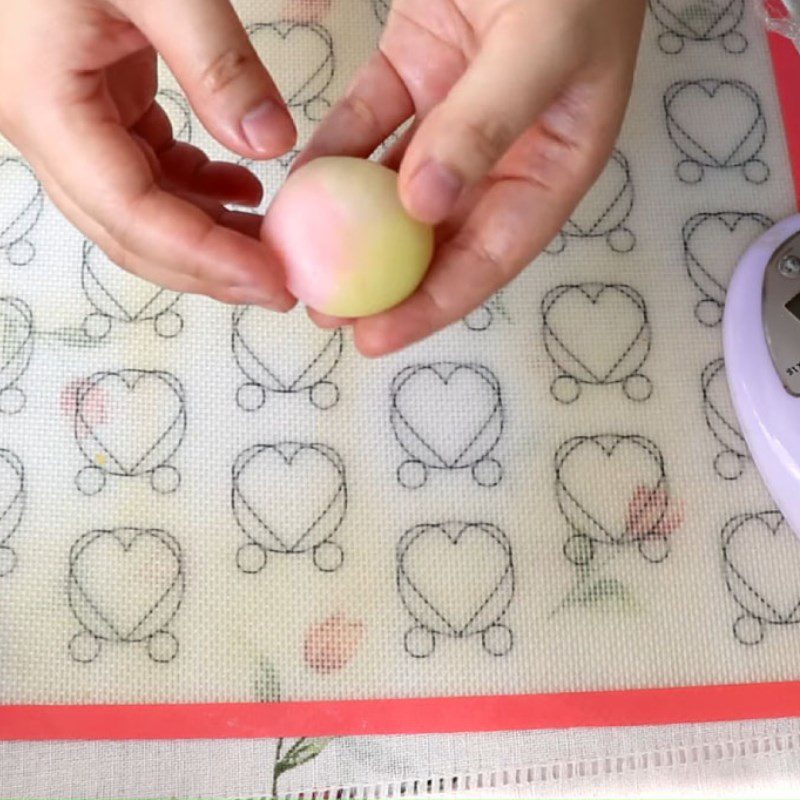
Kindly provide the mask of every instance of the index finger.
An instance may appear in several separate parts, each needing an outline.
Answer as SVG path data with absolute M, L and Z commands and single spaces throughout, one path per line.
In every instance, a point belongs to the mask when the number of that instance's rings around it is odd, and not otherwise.
M 264 245 L 242 234 L 217 224 L 196 206 L 163 190 L 158 184 L 150 163 L 142 150 L 125 129 L 111 118 L 106 109 L 92 104 L 51 111 L 51 124 L 41 126 L 48 134 L 39 136 L 40 153 L 52 178 L 83 212 L 98 223 L 121 248 L 155 265 L 212 284 L 248 292 L 253 302 L 279 310 L 289 309 L 295 301 L 287 291 L 281 266 Z
M 369 61 L 360 68 L 341 100 L 336 103 L 317 128 L 303 151 L 292 166 L 293 171 L 308 161 L 326 155 L 344 155 L 356 157 L 367 157 L 392 133 L 414 113 L 415 109 L 413 100 L 401 77 L 385 55 L 379 50 L 374 52 Z
M 117 4 L 145 35 L 163 57 L 181 85 L 200 120 L 217 140 L 241 155 L 253 158 L 275 157 L 289 150 L 297 139 L 295 127 L 276 86 L 254 48 L 241 22 L 229 0 L 114 0 Z
M 582 146 L 567 147 L 536 130 L 510 150 L 509 156 L 521 156 L 521 150 L 531 150 L 526 171 L 502 177 L 477 189 L 477 198 L 462 226 L 438 250 L 425 279 L 415 294 L 403 303 L 387 312 L 356 321 L 354 331 L 358 349 L 367 356 L 381 356 L 403 348 L 461 319 L 487 300 L 529 264 L 554 237 L 599 173 L 615 138 L 609 129 L 606 136 L 589 137 Z

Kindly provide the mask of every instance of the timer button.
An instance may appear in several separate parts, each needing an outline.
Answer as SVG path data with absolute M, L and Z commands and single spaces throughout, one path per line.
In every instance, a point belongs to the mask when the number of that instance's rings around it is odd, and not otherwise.
M 778 271 L 784 278 L 796 278 L 800 277 L 800 257 L 792 254 L 787 254 L 778 262 Z

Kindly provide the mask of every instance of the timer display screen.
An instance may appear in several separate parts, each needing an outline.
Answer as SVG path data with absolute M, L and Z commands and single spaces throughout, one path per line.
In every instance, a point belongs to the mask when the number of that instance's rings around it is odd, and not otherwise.
M 800 294 L 798 294 L 785 305 L 786 309 L 800 322 Z

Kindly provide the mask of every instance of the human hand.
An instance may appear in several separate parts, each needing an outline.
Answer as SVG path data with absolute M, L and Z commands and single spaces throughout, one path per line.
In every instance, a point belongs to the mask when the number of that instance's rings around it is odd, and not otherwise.
M 324 155 L 368 156 L 397 128 L 413 117 L 411 129 L 386 156 L 385 163 L 399 169 L 400 195 L 408 211 L 418 219 L 438 225 L 436 255 L 425 280 L 414 296 L 390 311 L 353 322 L 357 346 L 364 354 L 379 355 L 397 350 L 467 315 L 520 272 L 553 238 L 603 169 L 616 139 L 629 98 L 644 13 L 643 0 L 395 0 L 378 50 L 358 73 L 345 96 L 329 113 L 296 164 Z M 346 322 L 309 312 L 322 327 Z
M 275 86 L 227 0 L 1 0 L 0 23 L 4 43 L 0 51 L 0 130 L 28 159 L 61 211 L 116 262 L 137 275 L 175 291 L 207 294 L 225 302 L 254 304 L 286 311 L 296 302 L 286 291 L 281 267 L 258 240 L 260 216 L 226 210 L 225 202 L 257 207 L 263 192 L 259 181 L 243 167 L 209 160 L 200 149 L 175 141 L 167 114 L 154 100 L 157 90 L 156 51 L 160 52 L 184 89 L 196 113 L 212 135 L 231 150 L 255 160 L 286 153 L 295 143 L 296 130 Z

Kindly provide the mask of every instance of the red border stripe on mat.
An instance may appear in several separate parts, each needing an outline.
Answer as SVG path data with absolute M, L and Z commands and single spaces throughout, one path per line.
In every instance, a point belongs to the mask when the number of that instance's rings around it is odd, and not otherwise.
M 13 706 L 0 709 L 0 740 L 135 739 L 276 738 L 281 737 L 442 733 L 553 728 L 663 724 L 800 716 L 800 682 L 772 683 L 512 696 L 257 704 L 140 705 L 121 706 Z
M 0 706 L 0 740 L 139 739 L 239 738 L 441 733 L 552 728 L 665 724 L 800 716 L 800 682 L 792 682 L 511 696 L 256 704 L 122 705 L 47 706 Z M 798 201 L 800 207 L 800 54 L 789 42 L 776 35 L 768 35 Z
M 795 46 L 786 38 L 771 32 L 768 37 L 773 64 L 776 85 L 782 110 L 785 132 L 798 206 L 800 209 L 800 54 Z

